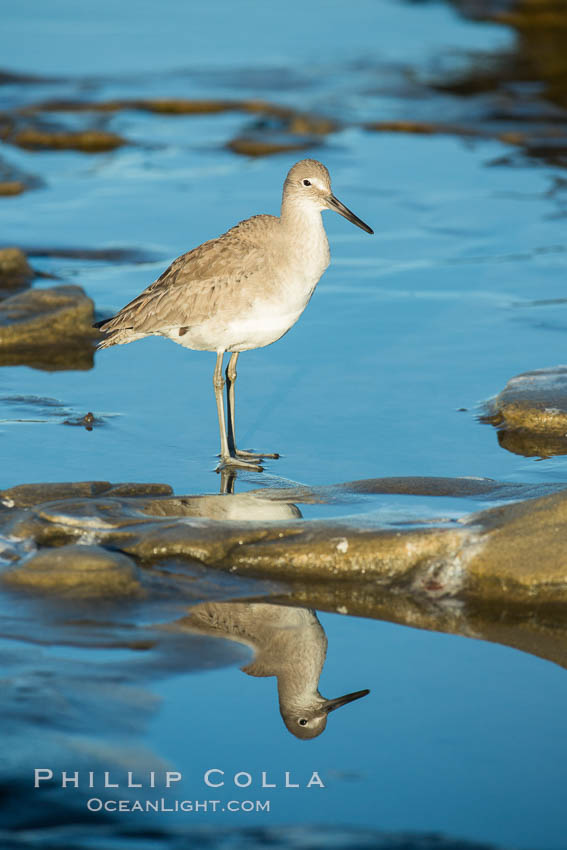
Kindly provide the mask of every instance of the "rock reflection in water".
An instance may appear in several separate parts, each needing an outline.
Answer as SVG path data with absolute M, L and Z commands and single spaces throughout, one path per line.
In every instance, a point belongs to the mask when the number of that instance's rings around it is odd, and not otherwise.
M 325 660 L 327 647 L 326 635 L 314 611 L 307 609 L 264 603 L 229 602 L 225 603 L 206 603 L 195 606 L 189 615 L 178 624 L 194 633 L 224 637 L 255 649 L 255 659 L 241 670 L 251 676 L 260 677 L 276 676 L 281 716 L 288 730 L 297 737 L 303 739 L 315 738 L 325 730 L 329 713 L 338 708 L 367 695 L 369 690 L 362 690 L 331 699 L 324 698 L 317 688 Z

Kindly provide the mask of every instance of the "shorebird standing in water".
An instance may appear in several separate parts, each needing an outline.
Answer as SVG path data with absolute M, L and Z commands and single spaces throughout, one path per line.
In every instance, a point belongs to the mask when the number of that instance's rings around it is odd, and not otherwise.
M 281 338 L 295 323 L 304 310 L 330 260 L 329 247 L 321 216 L 323 209 L 334 210 L 371 235 L 373 230 L 333 196 L 328 168 L 316 160 L 305 159 L 292 166 L 285 180 L 280 216 L 258 215 L 241 222 L 219 237 L 206 242 L 177 258 L 159 278 L 114 316 L 95 324 L 107 337 L 98 344 L 99 349 L 130 342 L 152 335 L 165 336 L 187 348 L 217 352 L 213 379 L 219 423 L 221 468 L 234 467 L 262 470 L 257 461 L 268 457 L 278 458 L 277 454 L 242 451 L 237 448 L 235 433 L 235 387 L 237 358 L 242 351 L 264 347 Z M 228 417 L 228 434 L 226 429 L 223 399 L 223 357 L 226 352 L 231 354 L 226 370 Z

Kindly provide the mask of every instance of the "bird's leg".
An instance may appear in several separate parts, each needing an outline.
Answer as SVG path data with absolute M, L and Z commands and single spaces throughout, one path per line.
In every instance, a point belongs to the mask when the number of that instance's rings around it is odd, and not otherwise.
M 271 458 L 275 459 L 279 458 L 279 454 L 275 453 L 257 452 L 239 450 L 236 445 L 235 426 L 235 384 L 237 376 L 236 367 L 239 352 L 233 352 L 230 358 L 226 370 L 227 394 L 228 418 L 228 443 L 233 456 L 240 458 L 251 459 Z
M 224 381 L 222 371 L 224 352 L 218 352 L 213 378 L 219 425 L 221 450 L 220 455 L 221 460 L 219 469 L 225 469 L 231 467 L 237 467 L 261 472 L 263 468 L 259 465 L 239 458 L 232 454 L 229 449 L 225 424 L 224 406 L 223 399 Z
M 240 352 L 234 352 L 231 355 L 226 368 L 227 399 L 228 415 L 228 442 L 231 450 L 235 455 L 237 452 L 235 434 L 235 383 L 237 375 L 236 370 L 236 363 Z

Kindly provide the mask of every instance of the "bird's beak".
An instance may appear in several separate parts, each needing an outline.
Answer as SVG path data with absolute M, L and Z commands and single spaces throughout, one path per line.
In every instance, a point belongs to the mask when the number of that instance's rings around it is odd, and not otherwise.
M 327 204 L 330 209 L 336 211 L 348 220 L 368 233 L 373 234 L 374 232 L 371 228 L 344 205 L 332 194 L 327 199 Z
M 334 710 L 355 700 L 362 698 L 371 692 L 367 689 L 358 691 L 333 699 L 327 701 L 325 707 L 325 711 L 329 713 Z

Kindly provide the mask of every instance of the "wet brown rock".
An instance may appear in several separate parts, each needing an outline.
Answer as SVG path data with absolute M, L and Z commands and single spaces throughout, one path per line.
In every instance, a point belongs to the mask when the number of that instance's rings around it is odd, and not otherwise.
M 451 0 L 464 14 L 477 18 L 507 24 L 515 30 L 516 44 L 501 55 L 497 57 L 492 69 L 473 69 L 454 83 L 459 86 L 453 90 L 464 94 L 495 90 L 507 85 L 512 81 L 520 83 L 539 81 L 543 84 L 543 95 L 550 101 L 563 107 L 567 107 L 567 53 L 565 49 L 565 34 L 567 30 L 567 7 L 563 0 L 516 0 L 504 4 L 498 0 Z M 484 88 L 478 87 L 480 82 L 484 82 Z
M 139 526 L 123 538 L 120 545 L 123 550 L 146 561 L 178 556 L 185 556 L 229 571 L 278 579 L 289 583 L 324 580 L 331 583 L 353 580 L 421 594 L 435 599 L 450 596 L 516 603 L 567 601 L 567 491 L 557 494 L 484 511 L 451 528 L 443 526 L 401 530 L 383 529 L 362 522 L 331 521 L 260 523 L 235 523 L 198 521 L 179 523 L 171 519 Z
M 237 154 L 253 157 L 264 156 L 285 152 L 298 151 L 308 149 L 319 143 L 313 140 L 293 140 L 282 137 L 278 139 L 267 136 L 252 137 L 244 136 L 233 139 L 227 144 L 227 148 Z
M 303 113 L 293 113 L 288 120 L 288 129 L 289 133 L 297 135 L 312 136 L 326 135 L 336 131 L 339 126 L 337 122 L 327 118 Z
M 70 545 L 60 548 L 43 550 L 34 554 L 18 566 L 8 570 L 1 575 L 1 582 L 10 587 L 42 593 L 55 593 L 59 596 L 88 597 L 107 597 L 136 596 L 141 594 L 141 586 L 137 576 L 137 569 L 133 561 L 122 553 L 109 551 L 97 546 L 85 545 Z
M 338 123 L 328 118 L 307 113 L 301 113 L 285 107 L 268 103 L 264 101 L 245 101 L 240 107 L 249 112 L 256 113 L 262 117 L 247 130 L 227 144 L 227 148 L 238 154 L 249 156 L 263 156 L 288 151 L 305 150 L 322 144 L 324 136 L 337 130 Z
M 551 433 L 564 436 L 567 432 L 567 366 L 556 366 L 523 373 L 509 380 L 503 391 L 487 403 L 486 418 L 496 424 L 515 429 L 523 428 L 530 431 Z
M 123 101 L 119 100 L 103 101 L 93 101 L 66 99 L 58 99 L 54 98 L 23 106 L 18 111 L 19 115 L 32 115 L 36 113 L 47 112 L 111 112 L 118 111 L 124 108 Z
M 128 482 L 122 483 L 111 484 L 107 494 L 122 497 L 135 498 L 151 496 L 158 497 L 171 495 L 173 491 L 170 485 L 158 483 L 133 483 Z
M 28 285 L 34 277 L 34 273 L 29 265 L 25 254 L 18 248 L 8 248 L 0 249 L 0 294 L 3 289 L 21 289 Z
M 111 486 L 108 481 L 94 482 L 44 483 L 19 485 L 0 491 L 0 504 L 10 508 L 17 507 L 28 507 L 50 501 L 62 499 L 78 498 L 101 495 L 109 490 Z
M 30 150 L 75 150 L 87 153 L 109 152 L 128 143 L 125 139 L 115 133 L 92 129 L 74 132 L 68 131 L 53 131 L 46 129 L 29 127 L 18 130 L 8 138 L 11 144 Z
M 467 592 L 486 601 L 502 599 L 513 601 L 548 603 L 567 601 L 567 493 L 563 492 L 536 500 L 508 505 L 483 512 L 470 518 L 469 524 L 476 524 L 481 530 L 476 542 L 476 550 L 467 565 Z
M 19 112 L 23 115 L 45 112 L 115 112 L 125 110 L 137 110 L 166 115 L 197 115 L 212 114 L 230 111 L 236 111 L 278 118 L 285 122 L 290 132 L 301 134 L 326 134 L 337 130 L 337 122 L 329 118 L 308 113 L 300 113 L 288 107 L 261 100 L 247 100 L 243 101 L 225 100 L 173 98 L 138 98 L 117 100 L 97 101 L 62 100 L 52 99 L 23 107 Z
M 503 447 L 520 454 L 545 457 L 567 453 L 567 366 L 557 366 L 523 373 L 511 379 L 500 393 L 486 403 L 481 421 L 494 425 L 500 429 L 499 440 Z
M 140 100 L 132 102 L 132 108 L 136 108 L 142 110 L 161 114 L 176 115 L 184 115 L 193 114 L 197 115 L 212 114 L 232 110 L 238 108 L 238 104 L 228 101 L 202 100 L 195 100 L 168 98 L 158 99 Z
M 60 286 L 47 289 L 34 289 L 9 297 L 0 303 L 0 363 L 14 365 L 21 363 L 47 369 L 66 368 L 70 369 L 91 368 L 93 364 L 94 340 L 97 335 L 92 326 L 94 314 L 93 303 L 79 286 Z
M 14 165 L 10 162 L 0 157 L 0 197 L 14 197 L 30 189 L 37 188 L 42 185 L 42 181 L 37 177 L 22 170 Z M 7 138 L 13 129 L 4 121 L 4 123 L 0 114 L 0 139 Z
M 404 133 L 423 134 L 427 135 L 444 132 L 450 132 L 450 130 L 434 123 L 421 121 L 399 120 L 401 121 L 384 121 L 367 123 L 364 127 L 368 130 L 378 132 L 397 132 Z
M 0 182 L 0 196 L 7 197 L 16 196 L 23 193 L 27 188 L 23 181 L 15 180 L 10 181 L 4 181 Z
M 82 482 L 43 483 L 19 485 L 0 491 L 0 504 L 10 507 L 28 507 L 58 500 L 87 498 L 108 495 L 128 497 L 157 496 L 167 496 L 172 493 L 172 489 L 169 485 L 156 483 L 119 483 L 113 484 L 107 481 L 90 481 Z
M 306 521 L 298 519 L 297 506 L 249 493 L 238 496 L 171 497 L 152 494 L 144 485 L 134 485 L 134 497 L 124 485 L 109 486 L 106 482 L 88 482 L 72 485 L 56 485 L 46 491 L 18 488 L 2 492 L 1 533 L 12 540 L 32 540 L 41 547 L 63 547 L 86 541 L 119 550 L 157 571 L 161 563 L 198 564 L 230 573 L 280 581 L 291 588 L 316 584 L 343 599 L 344 593 L 330 588 L 356 585 L 360 605 L 369 605 L 379 589 L 434 601 L 454 597 L 469 602 L 552 605 L 567 602 L 567 489 L 476 513 L 449 526 L 445 520 L 386 529 L 363 514 L 358 518 Z M 447 492 L 448 479 L 434 480 L 429 492 Z M 324 501 L 326 488 L 313 488 L 305 497 Z M 359 492 L 387 490 L 385 478 L 381 485 L 359 486 Z M 22 507 L 45 495 L 53 500 L 38 503 L 31 508 Z M 425 479 L 416 479 L 417 492 L 426 492 Z M 518 498 L 518 491 L 502 492 L 502 498 Z M 393 479 L 394 489 L 400 487 L 400 479 Z M 408 478 L 404 492 L 411 491 Z
M 103 101 L 49 100 L 27 106 L 20 110 L 21 114 L 31 114 L 39 112 L 115 112 L 125 110 L 138 110 L 170 115 L 205 114 L 212 114 L 240 108 L 240 103 L 231 101 L 204 99 L 164 98 L 146 99 L 140 98 Z

